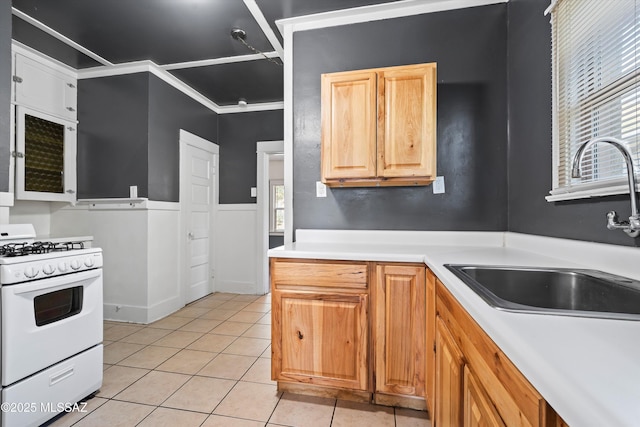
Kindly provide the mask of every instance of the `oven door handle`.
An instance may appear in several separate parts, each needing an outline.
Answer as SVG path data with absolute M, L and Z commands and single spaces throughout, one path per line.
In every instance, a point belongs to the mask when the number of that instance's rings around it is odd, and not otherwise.
M 70 287 L 80 282 L 100 277 L 102 274 L 102 269 L 94 269 L 51 278 L 38 280 L 31 282 L 23 283 L 16 285 L 3 286 L 7 291 L 11 290 L 14 295 L 17 295 L 36 292 L 43 290 L 51 291 L 57 288 L 65 288 Z

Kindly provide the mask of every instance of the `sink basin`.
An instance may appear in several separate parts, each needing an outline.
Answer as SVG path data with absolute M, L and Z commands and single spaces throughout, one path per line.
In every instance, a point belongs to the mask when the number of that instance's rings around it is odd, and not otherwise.
M 444 265 L 490 305 L 497 309 L 512 311 L 574 316 L 640 320 L 640 281 L 593 270 L 556 269 L 542 268 L 464 265 Z

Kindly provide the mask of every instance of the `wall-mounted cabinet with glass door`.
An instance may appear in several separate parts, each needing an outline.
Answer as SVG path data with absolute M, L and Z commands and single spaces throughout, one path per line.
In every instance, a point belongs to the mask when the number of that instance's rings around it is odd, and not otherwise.
M 75 202 L 76 196 L 77 104 L 76 79 L 71 72 L 41 58 L 14 52 L 13 97 L 15 108 L 15 146 L 12 153 L 15 161 L 15 198 L 22 200 L 60 201 Z
M 74 201 L 76 197 L 76 124 L 59 118 L 24 107 L 16 106 L 16 125 L 16 198 L 26 200 L 61 201 Z

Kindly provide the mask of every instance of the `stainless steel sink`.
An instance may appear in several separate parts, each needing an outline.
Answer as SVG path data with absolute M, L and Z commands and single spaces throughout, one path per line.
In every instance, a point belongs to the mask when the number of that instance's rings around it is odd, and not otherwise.
M 553 269 L 541 268 L 464 265 L 444 265 L 489 304 L 494 307 L 502 310 L 574 316 L 640 320 L 640 281 L 593 270 Z

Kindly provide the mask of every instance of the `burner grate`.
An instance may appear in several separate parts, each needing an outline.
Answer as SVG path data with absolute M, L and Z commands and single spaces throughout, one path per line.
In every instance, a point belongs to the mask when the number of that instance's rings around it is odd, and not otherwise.
M 71 251 L 72 250 L 84 249 L 84 242 L 62 242 L 58 243 L 48 242 L 42 242 L 38 241 L 33 243 L 11 243 L 0 246 L 0 256 L 5 256 L 9 257 L 18 256 L 23 256 L 35 254 L 43 254 L 53 252 Z

